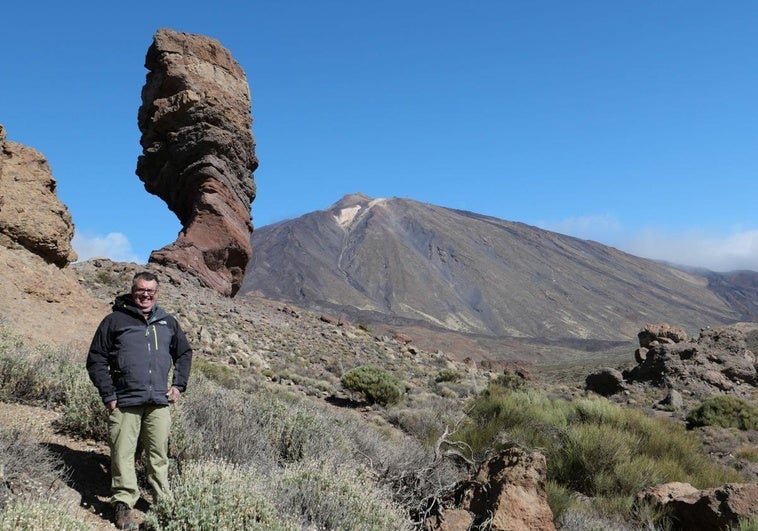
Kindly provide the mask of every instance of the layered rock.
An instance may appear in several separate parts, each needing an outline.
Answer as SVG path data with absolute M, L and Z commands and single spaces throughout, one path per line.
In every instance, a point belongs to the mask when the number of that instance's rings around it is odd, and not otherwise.
M 77 348 L 87 348 L 92 333 L 108 307 L 96 301 L 86 293 L 69 267 L 64 266 L 77 259 L 71 245 L 74 228 L 69 211 L 56 195 L 56 183 L 44 156 L 32 148 L 7 140 L 4 128 L 0 125 L 0 278 L 0 306 L 3 310 L 0 326 L 32 343 L 62 344 Z
M 179 218 L 182 228 L 175 242 L 151 254 L 150 261 L 193 272 L 209 286 L 226 295 L 234 295 L 241 285 L 245 270 L 252 253 L 250 241 L 252 230 L 250 207 L 255 197 L 254 171 L 258 165 L 252 132 L 251 97 L 244 70 L 218 41 L 205 36 L 159 29 L 146 55 L 147 76 L 138 117 L 143 153 L 139 158 L 136 172 L 148 191 L 160 197 Z
M 71 245 L 74 229 L 71 216 L 67 208 L 58 198 L 56 192 L 57 185 L 47 161 L 41 153 L 29 147 L 6 140 L 5 128 L 0 125 L 0 245 L 10 248 L 23 248 L 37 255 L 49 263 L 62 267 L 75 260 L 77 256 Z

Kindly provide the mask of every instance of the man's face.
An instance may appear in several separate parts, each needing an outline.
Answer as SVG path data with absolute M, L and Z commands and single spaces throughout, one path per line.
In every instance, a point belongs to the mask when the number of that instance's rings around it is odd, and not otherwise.
M 140 310 L 144 313 L 149 313 L 155 304 L 157 297 L 157 282 L 142 279 L 138 279 L 132 289 L 132 295 L 135 303 Z

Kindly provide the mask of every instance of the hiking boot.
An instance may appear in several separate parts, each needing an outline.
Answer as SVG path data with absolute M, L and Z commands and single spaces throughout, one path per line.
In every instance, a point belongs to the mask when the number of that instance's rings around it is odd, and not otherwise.
M 139 529 L 136 522 L 132 517 L 132 512 L 128 505 L 122 502 L 116 502 L 114 505 L 114 523 L 118 529 L 127 530 L 134 530 Z

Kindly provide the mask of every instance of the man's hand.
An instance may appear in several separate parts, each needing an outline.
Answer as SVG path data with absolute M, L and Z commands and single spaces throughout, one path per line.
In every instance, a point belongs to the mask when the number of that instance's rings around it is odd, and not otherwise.
M 165 393 L 169 403 L 175 403 L 179 398 L 181 394 L 180 390 L 177 387 L 173 386 L 167 391 L 169 392 Z
M 113 411 L 117 406 L 117 402 L 118 401 L 115 400 L 105 403 L 106 408 L 110 411 Z

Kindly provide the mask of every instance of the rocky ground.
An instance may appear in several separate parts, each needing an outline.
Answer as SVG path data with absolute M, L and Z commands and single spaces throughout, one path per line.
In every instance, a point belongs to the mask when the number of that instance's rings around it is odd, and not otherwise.
M 93 441 L 76 439 L 65 435 L 58 428 L 57 424 L 61 415 L 60 412 L 20 404 L 0 402 L 0 425 L 9 430 L 23 430 L 44 446 L 54 455 L 60 458 L 67 467 L 71 474 L 67 485 L 40 486 L 29 483 L 22 485 L 10 485 L 15 492 L 22 492 L 27 489 L 42 488 L 51 489 L 60 503 L 68 505 L 76 518 L 95 531 L 115 529 L 110 520 L 110 508 L 108 502 L 110 484 L 108 468 L 109 464 L 109 453 L 107 445 Z M 135 515 L 141 519 L 144 513 L 144 507 L 136 507 Z
M 588 360 L 586 365 L 574 361 L 569 370 L 491 360 L 438 350 L 430 351 L 416 344 L 415 338 L 390 328 L 370 329 L 341 320 L 339 316 L 317 314 L 274 301 L 252 298 L 231 300 L 204 287 L 195 277 L 174 269 L 151 265 L 161 279 L 159 303 L 177 316 L 195 348 L 197 358 L 224 367 L 230 374 L 258 381 L 263 386 L 284 386 L 296 393 L 337 406 L 357 404 L 340 386 L 340 376 L 347 370 L 361 364 L 376 364 L 402 377 L 411 402 L 431 393 L 435 376 L 445 369 L 464 374 L 466 384 L 448 390 L 448 395 L 462 401 L 505 370 L 525 372 L 535 385 L 545 386 L 551 394 L 572 398 L 586 394 L 584 379 L 600 361 Z M 12 322 L 32 340 L 66 346 L 79 352 L 83 363 L 89 338 L 115 296 L 129 289 L 131 277 L 145 266 L 99 259 L 71 265 L 66 272 L 73 283 L 53 302 L 46 302 L 43 289 L 16 298 L 25 306 L 24 318 Z M 68 487 L 72 499 L 82 499 L 75 513 L 93 529 L 109 529 L 107 447 L 96 442 L 73 439 L 57 431 L 56 422 L 61 413 L 27 406 L 0 403 L 0 424 L 7 426 L 30 426 L 36 438 L 71 467 L 72 474 Z M 758 433 L 708 428 L 700 431 L 701 439 L 714 459 L 742 471 L 747 481 L 758 481 L 758 465 L 735 456 L 742 450 L 758 446 Z M 683 423 L 685 408 L 666 408 L 659 405 L 669 390 L 646 382 L 626 382 L 623 390 L 608 397 L 614 401 Z M 616 369 L 635 367 L 634 352 L 630 347 L 627 363 L 613 357 Z M 50 304 L 69 311 L 50 316 Z M 367 407 L 363 415 L 379 417 L 380 412 Z M 140 519 L 148 507 L 138 506 Z M 50 324 L 38 326 L 45 318 Z M 60 290 L 60 284 L 47 287 Z M 17 278 L 25 279 L 22 271 Z

